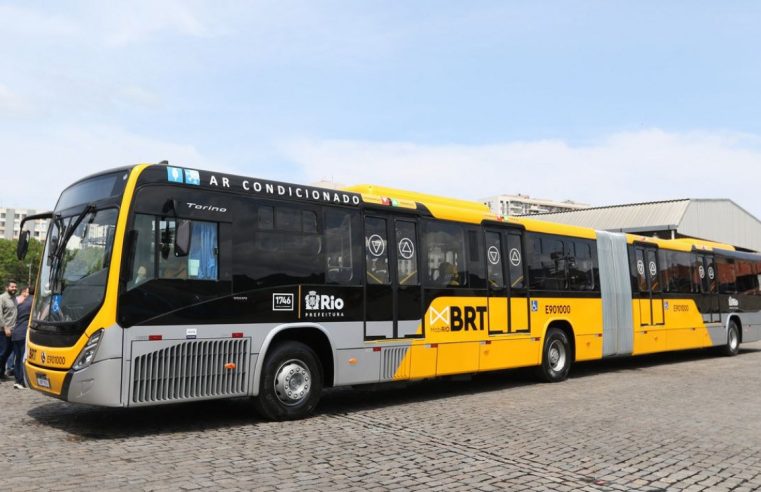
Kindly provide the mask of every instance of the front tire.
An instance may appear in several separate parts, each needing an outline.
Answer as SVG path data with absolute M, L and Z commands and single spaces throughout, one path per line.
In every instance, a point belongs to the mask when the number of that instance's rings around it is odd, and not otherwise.
M 542 355 L 542 362 L 537 371 L 539 378 L 544 381 L 553 383 L 563 381 L 567 378 L 570 371 L 572 360 L 572 355 L 571 346 L 568 337 L 565 332 L 557 328 L 550 328 L 547 332 L 545 339 Z
M 735 320 L 733 319 L 729 321 L 727 332 L 727 339 L 726 343 L 722 348 L 722 353 L 727 356 L 734 356 L 739 353 L 740 337 L 739 328 Z
M 314 351 L 303 343 L 292 341 L 287 341 L 272 348 L 267 355 L 263 367 L 259 396 L 254 399 L 257 411 L 266 419 L 279 421 L 300 419 L 312 413 L 319 400 L 323 384 L 322 367 Z

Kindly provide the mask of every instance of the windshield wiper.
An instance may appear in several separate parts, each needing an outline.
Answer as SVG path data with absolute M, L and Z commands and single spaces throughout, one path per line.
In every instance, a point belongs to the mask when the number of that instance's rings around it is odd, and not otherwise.
M 70 223 L 69 227 L 61 235 L 55 251 L 55 256 L 60 258 L 60 256 L 65 248 L 68 241 L 74 232 L 88 214 L 96 210 L 95 204 L 88 204 L 73 223 Z

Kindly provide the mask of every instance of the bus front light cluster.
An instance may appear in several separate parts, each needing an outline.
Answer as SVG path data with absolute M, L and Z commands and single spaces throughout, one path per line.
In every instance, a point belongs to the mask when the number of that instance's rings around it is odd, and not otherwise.
M 88 367 L 93 361 L 103 334 L 103 329 L 100 329 L 91 336 L 73 365 L 73 370 L 77 371 Z

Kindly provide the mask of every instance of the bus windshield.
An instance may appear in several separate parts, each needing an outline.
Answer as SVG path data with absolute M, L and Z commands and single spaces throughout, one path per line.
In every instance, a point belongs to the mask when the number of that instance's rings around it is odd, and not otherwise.
M 105 290 L 117 215 L 117 210 L 113 208 L 98 210 L 90 208 L 84 210 L 83 214 L 54 218 L 46 243 L 40 277 L 40 288 L 36 297 L 33 315 L 34 321 L 43 323 L 74 322 L 81 319 L 93 311 L 102 301 Z

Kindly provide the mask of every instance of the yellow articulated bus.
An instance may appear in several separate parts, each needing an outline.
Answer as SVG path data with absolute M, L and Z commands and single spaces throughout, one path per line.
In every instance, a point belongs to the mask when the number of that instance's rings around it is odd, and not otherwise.
M 178 167 L 164 163 L 116 169 L 82 179 L 63 190 L 54 211 L 25 219 L 50 221 L 27 340 L 26 378 L 33 389 L 67 401 L 106 406 L 134 407 L 204 399 L 252 396 L 260 413 L 268 419 L 303 418 L 316 407 L 323 387 L 411 380 L 535 365 L 542 379 L 552 382 L 565 380 L 573 362 L 701 347 L 716 347 L 733 356 L 741 343 L 761 340 L 761 255 L 737 252 L 731 246 L 684 240 L 661 240 L 547 223 L 532 219 L 497 217 L 481 204 L 371 186 L 332 190 Z M 19 240 L 19 257 L 25 255 L 28 233 Z

